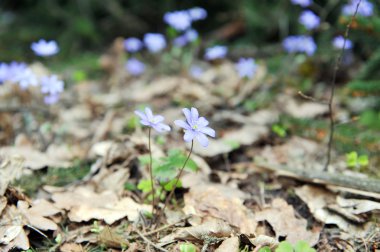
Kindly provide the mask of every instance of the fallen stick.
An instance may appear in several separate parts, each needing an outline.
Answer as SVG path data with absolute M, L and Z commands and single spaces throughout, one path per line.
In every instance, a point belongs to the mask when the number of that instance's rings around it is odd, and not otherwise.
M 380 180 L 376 179 L 364 178 L 341 174 L 322 171 L 310 170 L 304 170 L 292 168 L 286 166 L 270 164 L 262 161 L 257 161 L 255 160 L 254 164 L 258 167 L 273 171 L 280 175 L 295 178 L 302 181 L 314 183 L 319 184 L 337 186 L 343 188 L 348 188 L 363 191 L 376 193 L 380 193 Z

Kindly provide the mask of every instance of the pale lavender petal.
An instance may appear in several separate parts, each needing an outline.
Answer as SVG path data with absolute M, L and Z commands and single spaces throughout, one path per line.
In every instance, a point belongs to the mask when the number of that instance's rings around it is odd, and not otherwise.
M 205 128 L 201 128 L 199 131 L 212 137 L 215 137 L 216 134 L 214 129 L 213 129 L 209 127 L 203 127 Z
M 153 126 L 156 130 L 160 132 L 169 131 L 171 130 L 170 126 L 167 125 L 162 123 L 159 123 Z
M 145 114 L 140 111 L 137 110 L 133 112 L 135 113 L 135 114 L 141 118 L 139 119 L 146 120 L 147 122 L 148 119 Z
M 191 114 L 192 122 L 196 122 L 198 120 L 199 116 L 198 110 L 196 108 L 192 107 L 191 110 Z
M 192 141 L 197 134 L 197 133 L 191 130 L 186 130 L 184 136 L 184 140 L 185 142 L 189 142 Z
M 164 117 L 160 115 L 156 115 L 155 117 L 154 115 L 154 120 L 153 120 L 155 123 L 159 123 L 163 121 L 164 121 Z
M 185 129 L 190 130 L 191 130 L 191 128 L 187 123 L 182 120 L 175 120 L 174 123 L 178 126 Z
M 208 125 L 209 123 L 204 117 L 200 117 L 197 122 L 197 125 L 200 127 L 204 127 Z
M 140 123 L 143 125 L 147 126 L 151 126 L 151 123 L 148 121 L 143 119 L 139 121 L 141 122 Z
M 190 110 L 187 108 L 185 108 L 182 110 L 185 116 L 188 123 L 192 123 L 192 119 Z
M 148 107 L 145 108 L 145 113 L 149 121 L 151 121 L 155 118 L 153 118 L 153 114 L 152 110 Z
M 200 134 L 197 134 L 196 138 L 200 143 L 203 147 L 207 147 L 209 143 L 209 141 L 206 136 L 202 133 L 198 133 Z

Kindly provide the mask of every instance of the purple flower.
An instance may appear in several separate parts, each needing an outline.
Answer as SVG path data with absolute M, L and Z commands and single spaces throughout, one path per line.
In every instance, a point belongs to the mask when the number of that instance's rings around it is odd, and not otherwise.
M 141 124 L 152 128 L 161 133 L 162 132 L 169 131 L 172 129 L 168 125 L 163 123 L 164 119 L 164 117 L 160 115 L 154 115 L 149 107 L 146 107 L 145 109 L 145 113 L 137 110 L 133 112 L 140 117 L 140 122 Z
M 34 52 L 35 54 L 39 56 L 46 57 L 54 55 L 58 53 L 59 52 L 59 48 L 57 42 L 53 40 L 49 41 L 48 42 L 43 39 L 41 39 L 37 42 L 35 42 L 31 44 L 31 48 Z
M 189 72 L 192 77 L 194 78 L 198 78 L 202 75 L 204 71 L 201 67 L 196 65 L 192 65 L 190 68 Z
M 204 9 L 200 7 L 194 7 L 188 10 L 189 16 L 190 16 L 192 21 L 202 20 L 206 18 L 207 16 L 207 11 Z
M 8 80 L 8 65 L 5 63 L 1 63 L 0 66 L 0 84 L 2 84 L 6 81 Z
M 292 4 L 297 5 L 301 5 L 299 6 L 305 7 L 310 6 L 312 2 L 311 0 L 291 0 Z
M 194 29 L 190 29 L 186 31 L 184 35 L 186 38 L 188 42 L 192 42 L 196 40 L 199 36 L 197 31 Z
M 51 105 L 56 103 L 59 99 L 59 94 L 50 94 L 44 97 L 44 103 L 48 105 Z
M 351 49 L 353 45 L 352 46 L 352 41 L 351 41 L 348 39 L 346 39 L 345 45 L 344 42 L 344 37 L 340 35 L 336 37 L 333 40 L 333 46 L 337 49 L 342 49 L 344 45 L 345 49 Z
M 373 4 L 367 0 L 362 0 L 360 3 L 358 10 L 357 15 L 362 16 L 372 16 L 373 14 Z M 347 16 L 351 16 L 354 14 L 358 4 L 360 0 L 351 0 L 349 4 L 344 5 L 342 9 L 342 14 Z
M 251 79 L 254 75 L 257 69 L 257 66 L 254 59 L 250 58 L 240 58 L 238 62 L 238 63 L 235 64 L 235 67 L 238 72 L 240 77 L 243 78 L 245 77 Z
M 207 60 L 211 60 L 220 59 L 225 57 L 228 51 L 228 48 L 225 46 L 215 46 L 213 47 L 207 48 L 205 53 L 204 58 Z
M 50 76 L 46 76 L 41 79 L 41 92 L 44 94 L 52 95 L 56 95 L 62 92 L 63 92 L 64 87 L 64 83 L 61 79 L 60 81 L 56 75 L 52 75 Z
M 138 51 L 141 50 L 141 49 L 143 45 L 141 41 L 137 38 L 131 37 L 132 38 L 125 39 L 124 42 L 124 46 L 126 51 L 133 53 Z
M 310 10 L 306 10 L 302 12 L 299 18 L 299 22 L 307 28 L 305 29 L 311 30 L 317 28 L 320 24 L 320 18 Z
M 159 52 L 165 48 L 166 46 L 166 42 L 165 38 L 162 34 L 156 33 L 146 33 L 144 37 L 144 43 L 150 52 L 155 53 Z
M 36 86 L 38 85 L 38 81 L 36 76 L 32 71 L 30 68 L 25 68 L 24 70 L 19 72 L 15 77 L 15 82 L 19 82 L 18 83 L 21 89 L 25 89 L 29 87 L 30 86 Z
M 175 29 L 179 31 L 183 31 L 187 29 L 191 26 L 191 18 L 188 12 L 181 10 L 183 11 L 179 11 L 167 12 L 164 16 L 164 21 L 169 25 Z
M 185 35 L 181 35 L 181 36 L 176 37 L 173 41 L 174 46 L 178 47 L 182 47 L 186 45 L 188 42 L 187 37 Z
M 130 58 L 127 62 L 125 66 L 127 71 L 132 75 L 135 76 L 141 75 L 145 70 L 145 65 L 144 63 L 140 61 L 135 58 Z
M 199 117 L 198 109 L 192 107 L 191 110 L 187 108 L 183 108 L 183 112 L 186 118 L 186 122 L 182 120 L 176 120 L 174 123 L 178 126 L 184 129 L 185 132 L 184 137 L 184 141 L 187 142 L 193 141 L 194 137 L 198 140 L 203 147 L 208 147 L 209 141 L 206 135 L 211 137 L 215 137 L 215 130 L 206 126 L 210 123 L 203 117 Z
M 16 61 L 12 62 L 7 66 L 7 72 L 5 77 L 5 81 L 16 82 L 18 81 L 18 76 L 27 69 L 27 65 L 25 63 L 19 62 L 14 62 Z
M 298 36 L 288 36 L 282 43 L 285 50 L 290 53 L 303 52 L 310 56 L 314 54 L 317 48 L 317 46 L 311 36 L 300 35 Z

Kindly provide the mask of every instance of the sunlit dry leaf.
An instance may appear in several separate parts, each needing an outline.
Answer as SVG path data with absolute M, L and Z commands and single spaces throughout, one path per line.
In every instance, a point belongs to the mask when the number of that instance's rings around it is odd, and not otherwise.
M 61 211 L 55 207 L 50 203 L 45 200 L 39 200 L 34 203 L 32 207 L 29 207 L 29 204 L 27 202 L 19 200 L 17 204 L 17 207 L 23 215 L 25 219 L 27 224 L 35 228 L 42 230 L 56 230 L 58 227 L 56 223 L 46 217 L 53 215 Z
M 0 217 L 2 212 L 3 211 L 7 204 L 7 200 L 6 197 L 2 196 L 0 196 Z
M 85 251 L 83 247 L 82 246 L 82 245 L 74 243 L 64 243 L 64 244 L 60 246 L 60 252 L 81 252 Z
M 258 235 L 257 237 L 250 239 L 251 243 L 255 246 L 257 247 L 260 246 L 268 246 L 272 248 L 277 246 L 279 243 L 277 239 L 269 236 L 263 235 Z
M 242 233 L 253 234 L 255 231 L 257 223 L 252 212 L 243 205 L 243 199 L 247 196 L 241 191 L 227 186 L 216 184 L 210 184 L 208 185 L 199 185 L 191 188 L 189 192 L 184 196 L 185 204 L 184 210 L 186 214 L 191 214 L 202 217 L 212 216 L 224 220 L 233 226 L 239 228 Z
M 18 155 L 11 155 L 10 158 L 1 154 L 1 148 L 0 151 L 0 196 L 2 196 L 5 192 L 7 188 L 9 183 L 15 179 L 19 178 L 22 174 L 22 170 L 24 163 L 24 158 Z M 4 204 L 0 202 L 0 206 L 2 206 Z M 0 207 L 0 213 L 1 213 L 2 208 Z
M 128 241 L 115 231 L 108 226 L 106 226 L 101 232 L 99 235 L 98 240 L 99 238 L 100 243 L 105 245 L 108 247 L 116 248 L 120 248 L 123 246 L 124 246 L 128 245 Z
M 308 230 L 307 229 L 307 221 L 304 219 L 296 218 L 294 210 L 292 206 L 287 204 L 287 202 L 280 198 L 276 198 L 272 201 L 271 206 L 261 211 L 256 213 L 256 221 L 267 221 L 271 225 L 273 229 L 276 234 L 276 238 L 282 237 L 286 237 L 289 242 L 295 244 L 298 240 L 303 240 L 307 242 L 312 246 L 313 246 L 317 243 L 319 235 L 318 233 L 314 233 Z
M 337 198 L 337 202 L 339 206 L 350 212 L 354 214 L 360 214 L 370 212 L 376 210 L 380 210 L 380 203 L 375 201 L 360 199 L 347 199 L 338 196 Z
M 286 113 L 296 118 L 313 118 L 319 115 L 320 115 L 324 114 L 328 112 L 328 108 L 329 107 L 324 104 L 322 104 L 314 102 L 302 101 L 304 102 L 296 102 L 296 101 L 292 96 L 286 95 L 282 95 L 278 96 L 277 101 L 278 105 L 279 103 L 279 108 L 283 109 Z
M 237 237 L 232 237 L 225 239 L 221 244 L 215 251 L 216 252 L 237 252 L 241 251 L 239 249 L 240 242 L 239 244 L 239 238 Z
M 134 86 L 130 86 L 129 91 L 125 94 L 127 94 L 127 98 L 137 102 L 142 102 L 151 101 L 153 97 L 161 96 L 166 95 L 173 92 L 178 85 L 190 85 L 189 80 L 184 78 L 171 76 L 173 77 L 162 77 L 157 79 L 153 81 L 147 85 L 144 83 L 139 83 L 144 85 Z

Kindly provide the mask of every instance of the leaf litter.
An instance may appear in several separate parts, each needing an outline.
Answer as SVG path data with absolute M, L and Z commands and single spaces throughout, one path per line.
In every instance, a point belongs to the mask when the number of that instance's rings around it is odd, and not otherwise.
M 274 173 L 256 166 L 253 160 L 264 160 L 270 165 L 284 165 L 308 172 L 322 169 L 320 160 L 325 146 L 319 142 L 299 136 L 280 138 L 274 135 L 271 127 L 280 121 L 282 114 L 298 118 L 314 118 L 326 115 L 326 106 L 298 99 L 296 89 L 278 96 L 273 104 L 250 111 L 243 111 L 235 108 L 256 93 L 265 92 L 270 79 L 265 66 L 260 66 L 255 78 L 245 83 L 240 81 L 231 63 L 226 62 L 215 68 L 210 67 L 198 80 L 175 76 L 145 77 L 125 80 L 119 76 L 119 81 L 128 85 L 128 93 L 110 80 L 111 88 L 94 81 L 87 81 L 70 88 L 64 98 L 67 108 L 56 107 L 57 115 L 48 131 L 41 133 L 45 139 L 43 144 L 32 135 L 19 136 L 17 142 L 26 144 L 4 146 L 0 148 L 1 166 L 0 175 L 0 249 L 6 251 L 14 247 L 25 250 L 44 240 L 54 240 L 60 235 L 62 240 L 54 245 L 61 251 L 82 251 L 89 246 L 103 245 L 116 251 L 127 248 L 131 251 L 144 251 L 153 250 L 172 251 L 185 241 L 196 244 L 197 249 L 206 248 L 212 251 L 237 251 L 245 245 L 255 251 L 264 246 L 277 247 L 280 240 L 285 239 L 294 244 L 301 239 L 320 248 L 337 246 L 338 242 L 329 236 L 330 231 L 353 246 L 362 246 L 359 239 L 366 239 L 368 245 L 380 240 L 375 220 L 379 212 L 379 198 L 354 193 L 349 185 L 343 190 L 330 190 L 328 185 L 302 180 L 297 174 L 289 178 L 285 173 Z M 211 123 L 217 129 L 218 137 L 210 142 L 209 148 L 193 147 L 196 155 L 192 158 L 199 169 L 196 173 L 186 171 L 182 179 L 182 188 L 176 191 L 175 203 L 166 210 L 163 224 L 150 231 L 147 225 L 152 208 L 146 195 L 135 189 L 140 180 L 148 177 L 146 166 L 139 161 L 139 157 L 147 154 L 147 138 L 140 128 L 133 123 L 133 110 L 142 103 L 149 103 L 170 119 L 179 118 L 175 103 L 185 101 L 198 107 L 211 118 Z M 36 195 L 27 196 L 22 193 L 22 186 L 12 187 L 12 181 L 24 174 L 32 176 L 35 170 L 60 169 L 71 166 L 76 157 L 91 162 L 91 170 L 83 179 L 60 187 L 42 186 Z M 161 137 L 159 142 L 152 145 L 154 157 L 164 157 L 172 148 L 185 153 L 184 147 L 179 145 L 180 134 Z M 336 172 L 345 172 L 345 167 L 337 154 L 331 169 Z

